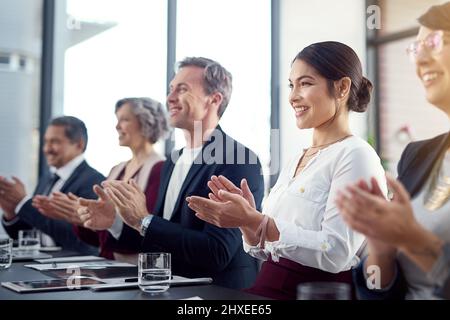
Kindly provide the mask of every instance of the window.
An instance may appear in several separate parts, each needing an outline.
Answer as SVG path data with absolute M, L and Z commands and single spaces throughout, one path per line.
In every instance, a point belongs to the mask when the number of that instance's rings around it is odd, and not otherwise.
M 177 60 L 192 56 L 203 56 L 217 61 L 231 72 L 233 76 L 233 91 L 230 103 L 220 123 L 225 132 L 257 153 L 262 163 L 265 174 L 269 173 L 270 153 L 270 127 L 271 105 L 270 89 L 271 73 L 271 0 L 230 0 L 226 1 L 216 0 L 178 0 L 177 19 Z M 184 146 L 184 140 L 181 134 L 177 132 L 176 147 Z
M 84 121 L 88 127 L 89 141 L 86 157 L 90 164 L 106 175 L 112 166 L 131 157 L 128 149 L 118 147 L 117 133 L 115 129 L 116 121 L 114 106 L 117 100 L 126 97 L 136 97 L 147 96 L 164 103 L 166 92 L 167 2 L 163 0 L 156 1 L 140 0 L 67 0 L 57 2 L 58 10 L 56 44 L 57 50 L 55 57 L 63 57 L 55 67 L 58 70 L 54 80 L 55 86 L 54 92 L 57 98 L 54 103 L 56 115 L 64 114 L 78 117 Z

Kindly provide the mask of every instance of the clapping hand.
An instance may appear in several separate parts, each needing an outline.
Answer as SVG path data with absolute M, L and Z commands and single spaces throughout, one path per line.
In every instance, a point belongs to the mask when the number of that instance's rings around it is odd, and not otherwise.
M 59 192 L 54 192 L 51 197 L 39 195 L 35 196 L 32 201 L 32 205 L 40 211 L 43 215 L 53 219 L 57 219 L 64 220 L 72 224 L 80 225 L 80 227 L 83 223 L 77 213 L 79 206 L 78 200 L 79 198 L 72 193 L 66 194 Z
M 108 196 L 116 207 L 119 214 L 124 222 L 136 230 L 140 232 L 142 219 L 149 215 L 146 204 L 146 196 L 134 180 L 130 180 L 129 182 L 117 181 L 106 181 L 102 183 Z
M 113 202 L 111 200 L 105 192 L 100 186 L 96 185 L 93 188 L 94 192 L 98 195 L 99 199 L 94 200 L 79 198 L 78 202 L 80 206 L 77 212 L 81 221 L 82 221 L 84 227 L 94 230 L 105 230 L 109 228 L 113 225 L 116 214 Z
M 249 187 L 246 179 L 241 179 L 241 188 L 236 187 L 230 180 L 225 177 L 221 175 L 218 177 L 213 175 L 210 180 L 207 184 L 210 189 L 213 193 L 209 193 L 209 199 L 219 202 L 224 202 L 224 201 L 219 194 L 220 189 L 228 192 L 242 196 L 249 204 L 252 208 L 256 208 L 254 197 Z
M 411 205 L 409 194 L 400 182 L 387 175 L 388 186 L 394 195 L 393 199 L 390 201 L 370 193 L 359 188 L 350 188 L 351 197 L 342 197 L 337 201 L 346 222 L 353 228 L 371 238 L 379 240 L 393 245 L 401 249 L 414 235 L 421 228 L 415 219 Z

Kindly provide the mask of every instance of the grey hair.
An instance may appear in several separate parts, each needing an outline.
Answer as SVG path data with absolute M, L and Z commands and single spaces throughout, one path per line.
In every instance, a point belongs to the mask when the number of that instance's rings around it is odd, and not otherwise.
M 196 66 L 204 69 L 203 86 L 206 94 L 209 95 L 213 93 L 218 92 L 222 94 L 223 98 L 218 110 L 218 114 L 219 118 L 223 115 L 228 105 L 231 98 L 232 88 L 232 74 L 217 62 L 208 58 L 200 57 L 188 57 L 177 63 L 176 70 L 189 66 Z
M 128 104 L 130 105 L 133 113 L 137 118 L 140 124 L 142 135 L 151 143 L 156 143 L 160 138 L 165 138 L 170 130 L 168 125 L 167 116 L 163 105 L 159 102 L 150 98 L 144 97 L 139 98 L 125 98 L 118 101 L 115 106 L 115 112 L 117 112 L 123 105 Z

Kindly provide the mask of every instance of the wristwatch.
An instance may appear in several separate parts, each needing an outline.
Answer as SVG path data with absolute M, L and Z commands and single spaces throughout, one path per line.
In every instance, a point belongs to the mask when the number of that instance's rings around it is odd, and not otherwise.
M 153 215 L 149 215 L 145 217 L 141 220 L 141 229 L 140 234 L 143 236 L 145 236 L 146 232 L 151 221 L 153 217 Z

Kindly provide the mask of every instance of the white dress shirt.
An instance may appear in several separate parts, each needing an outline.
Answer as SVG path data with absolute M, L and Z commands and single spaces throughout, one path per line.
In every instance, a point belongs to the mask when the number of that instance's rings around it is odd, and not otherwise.
M 271 254 L 273 260 L 277 261 L 282 257 L 306 266 L 317 268 L 326 272 L 337 273 L 348 270 L 359 263 L 358 251 L 365 240 L 364 236 L 350 229 L 343 220 L 335 204 L 337 190 L 343 191 L 346 186 L 356 182 L 361 179 L 368 181 L 372 177 L 376 178 L 385 195 L 387 191 L 385 174 L 378 155 L 368 143 L 358 137 L 352 136 L 342 141 L 331 145 L 319 151 L 309 162 L 298 176 L 294 177 L 297 165 L 301 156 L 295 157 L 281 173 L 277 182 L 271 191 L 264 204 L 263 214 L 273 218 L 280 235 L 279 240 L 274 242 L 266 241 L 264 249 L 244 243 L 244 250 L 254 257 L 264 260 Z
M 188 173 L 189 172 L 194 161 L 198 155 L 201 151 L 203 146 L 202 147 L 189 149 L 187 148 L 184 149 L 182 154 L 176 162 L 170 178 L 166 193 L 164 207 L 163 216 L 165 220 L 170 220 L 177 200 L 182 186 Z

